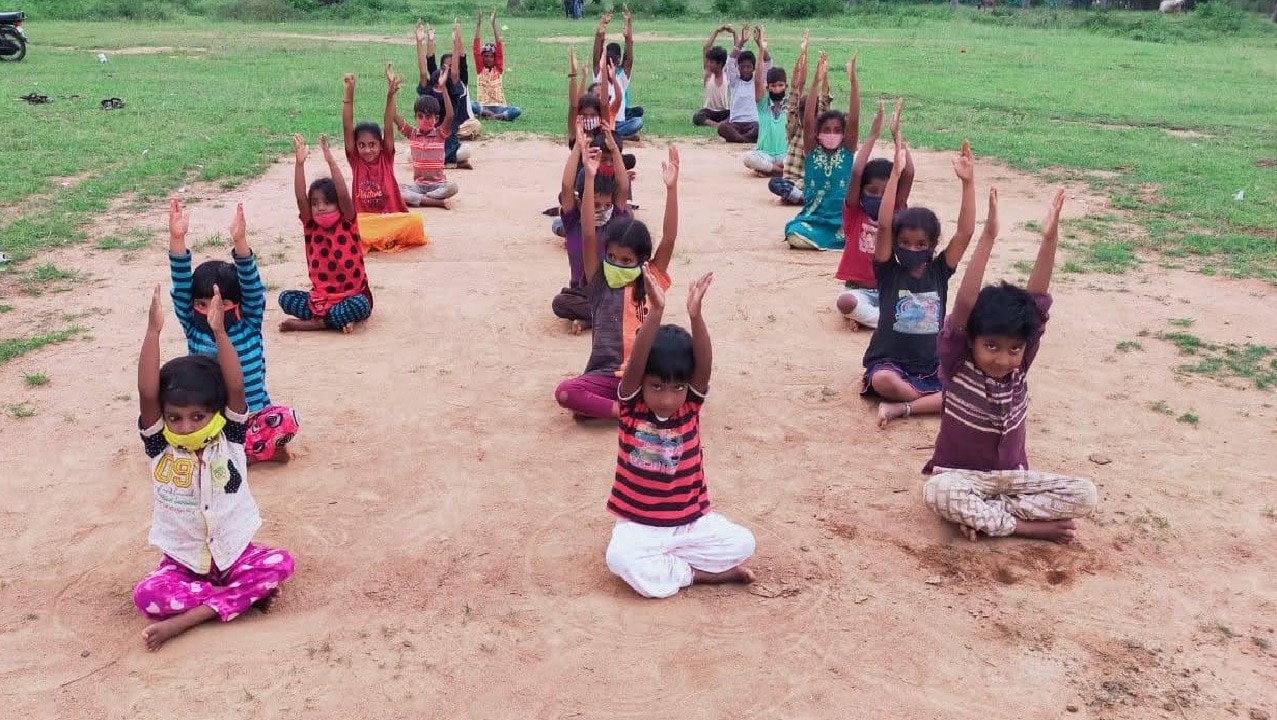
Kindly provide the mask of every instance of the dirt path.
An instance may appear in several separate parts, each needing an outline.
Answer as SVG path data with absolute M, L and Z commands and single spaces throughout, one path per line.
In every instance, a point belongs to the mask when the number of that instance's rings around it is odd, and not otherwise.
M 478 170 L 454 174 L 463 187 L 454 211 L 428 214 L 429 248 L 369 260 L 377 304 L 372 320 L 353 335 L 266 336 L 271 393 L 299 410 L 303 425 L 293 465 L 255 470 L 250 480 L 267 522 L 259 537 L 295 551 L 299 570 L 271 615 L 200 628 L 153 655 L 144 651 L 130 589 L 158 560 L 145 541 L 151 500 L 136 434 L 135 363 L 150 285 L 167 281 L 163 235 L 133 254 L 63 249 L 50 259 L 90 277 L 68 292 L 6 298 L 5 336 L 75 313 L 93 339 L 53 346 L 0 366 L 2 405 L 29 401 L 33 418 L 0 417 L 0 696 L 7 718 L 161 718 L 205 716 L 217 707 L 231 717 L 790 718 L 867 718 L 1244 718 L 1252 707 L 1275 713 L 1277 577 L 1273 395 L 1172 373 L 1179 360 L 1169 343 L 1139 337 L 1143 352 L 1116 353 L 1115 344 L 1193 317 L 1193 331 L 1210 340 L 1277 343 L 1277 324 L 1253 320 L 1277 299 L 1272 286 L 1145 267 L 1126 276 L 1058 275 L 1055 315 L 1034 372 L 1029 450 L 1037 467 L 1092 475 L 1101 488 L 1100 512 L 1082 524 L 1082 543 L 1066 548 L 1010 541 L 966 544 L 920 506 L 920 476 L 938 421 L 910 419 L 881 432 L 854 390 L 867 334 L 849 332 L 833 310 L 835 255 L 788 252 L 778 230 L 790 216 L 722 145 L 686 147 L 680 242 L 671 270 L 678 288 L 706 269 L 718 275 L 706 309 L 716 349 L 714 396 L 704 413 L 708 479 L 718 509 L 757 533 L 757 588 L 697 588 L 662 602 L 639 600 L 603 566 L 615 430 L 578 427 L 551 399 L 554 383 L 583 369 L 590 339 L 571 336 L 548 308 L 567 274 L 563 253 L 539 211 L 551 203 L 564 151 L 543 141 L 478 144 Z M 303 287 L 306 279 L 290 186 L 291 164 L 280 163 L 255 183 L 194 206 L 193 239 L 225 231 L 236 201 L 243 200 L 265 280 L 278 288 Z M 1021 224 L 1041 217 L 1050 190 L 1002 169 L 980 166 L 980 188 L 1000 184 L 1006 232 L 989 276 L 1018 278 L 1013 262 L 1032 259 L 1036 240 Z M 914 204 L 930 205 L 952 228 L 957 190 L 946 155 L 919 155 Z M 640 217 L 659 226 L 658 146 L 638 149 Z M 1196 428 L 1147 409 L 1158 400 L 1201 417 Z M 185 349 L 174 321 L 163 342 L 166 357 Z M 51 386 L 27 389 L 23 372 L 48 372 Z M 1066 215 L 1078 217 L 1093 200 L 1073 194 Z M 135 220 L 160 229 L 162 206 Z

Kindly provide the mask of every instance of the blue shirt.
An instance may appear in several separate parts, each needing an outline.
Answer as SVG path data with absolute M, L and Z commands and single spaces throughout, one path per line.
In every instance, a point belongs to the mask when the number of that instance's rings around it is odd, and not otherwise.
M 250 414 L 271 405 L 265 384 L 266 366 L 262 341 L 262 328 L 266 301 L 265 290 L 256 265 L 255 254 L 242 259 L 232 254 L 241 289 L 240 319 L 229 323 L 226 329 L 229 339 L 236 350 L 242 367 L 247 405 Z M 169 255 L 171 277 L 173 285 L 171 295 L 177 317 L 187 340 L 189 353 L 216 356 L 216 343 L 206 324 L 196 324 L 192 293 L 192 256 L 188 250 L 184 255 Z

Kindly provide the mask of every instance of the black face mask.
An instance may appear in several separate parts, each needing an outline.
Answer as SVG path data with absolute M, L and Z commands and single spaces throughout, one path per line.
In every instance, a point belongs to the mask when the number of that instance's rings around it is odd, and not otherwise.
M 896 245 L 895 252 L 895 257 L 898 263 L 906 269 L 911 271 L 928 264 L 933 258 L 934 250 L 930 249 L 922 250 L 906 250 Z
M 777 93 L 773 92 L 769 93 L 770 99 L 774 102 L 779 102 L 783 100 L 785 96 L 785 92 L 782 92 Z
M 864 195 L 861 199 L 861 207 L 865 214 L 876 222 L 879 216 L 882 200 L 881 196 Z

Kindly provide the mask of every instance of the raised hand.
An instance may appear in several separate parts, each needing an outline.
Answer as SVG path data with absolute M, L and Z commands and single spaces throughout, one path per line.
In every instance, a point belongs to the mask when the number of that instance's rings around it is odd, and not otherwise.
M 902 172 L 907 160 L 907 146 L 902 137 L 896 138 L 893 172 Z M 957 164 L 955 160 L 955 166 Z
M 158 334 L 162 329 L 164 322 L 164 312 L 162 302 L 162 289 L 160 284 L 156 284 L 153 290 L 148 313 L 148 332 Z
M 713 280 L 713 273 L 709 272 L 704 275 L 689 285 L 689 292 L 687 304 L 689 319 L 695 320 L 701 317 L 702 309 L 703 299 Z
M 307 158 L 308 150 L 303 136 L 299 134 L 293 134 L 293 141 L 295 153 L 295 161 L 300 164 L 305 163 Z
M 903 98 L 899 98 L 896 102 L 891 119 L 891 126 L 890 126 L 893 139 L 898 137 L 900 133 L 900 125 L 903 102 Z
M 817 74 L 823 74 L 827 72 L 828 58 L 827 52 L 822 50 L 818 55 Z
M 763 29 L 761 25 L 753 27 L 753 38 L 756 44 L 761 46 L 763 42 Z
M 434 43 L 436 38 L 436 34 L 434 29 L 432 25 L 426 25 L 425 31 L 426 33 L 426 40 L 430 43 Z
M 490 14 L 490 22 L 495 28 L 497 20 L 497 11 L 494 7 Z
M 223 301 L 219 286 L 214 283 L 212 297 L 209 304 L 209 311 L 206 316 L 210 331 L 215 335 L 225 332 L 225 313 L 223 309 Z
M 661 283 L 655 281 L 652 275 L 652 269 L 649 262 L 642 265 L 643 274 L 647 282 L 644 283 L 645 294 L 650 310 L 659 312 L 664 310 L 666 301 L 665 290 L 661 287 Z
M 597 174 L 601 160 L 601 151 L 597 148 L 590 148 L 583 158 L 584 169 L 587 177 L 592 177 Z
M 608 26 L 613 18 L 613 12 L 609 10 L 601 15 L 598 25 L 598 29 L 604 32 L 607 30 Z
M 402 79 L 394 73 L 392 64 L 387 62 L 386 71 L 386 75 L 388 86 L 388 92 L 395 95 L 402 86 Z
M 667 188 L 674 188 L 677 184 L 680 172 L 680 159 L 679 152 L 676 146 L 669 146 L 667 160 L 662 162 L 662 178 Z
M 972 182 L 974 178 L 974 161 L 969 142 L 964 139 L 959 155 L 954 159 L 953 164 L 955 173 L 960 180 L 964 182 Z
M 345 91 L 348 96 L 354 94 L 356 83 L 356 76 L 352 73 L 346 73 L 343 77 L 343 83 Z
M 584 125 L 584 118 L 579 115 L 576 119 L 576 127 L 575 129 L 577 142 L 575 147 L 581 149 L 583 156 L 589 146 L 589 140 Z
M 244 244 L 246 239 L 246 225 L 243 206 L 241 202 L 237 205 L 236 212 L 230 227 L 230 236 L 235 246 L 239 246 Z
M 1064 188 L 1058 188 L 1055 194 L 1043 225 L 1043 236 L 1047 239 L 1056 239 L 1058 235 L 1060 217 L 1065 199 L 1065 192 Z
M 805 56 L 808 52 L 810 37 L 810 30 L 805 29 L 800 43 L 800 55 Z
M 574 75 L 578 74 L 578 60 L 575 45 L 570 47 L 569 60 L 569 72 Z
M 992 240 L 997 238 L 1000 229 L 998 215 L 998 191 L 996 187 L 991 187 L 989 192 L 988 205 L 988 210 L 983 232 L 984 236 Z
M 179 199 L 175 196 L 170 199 L 169 228 L 171 240 L 184 242 L 186 236 L 189 228 L 189 217 L 185 211 Z
M 854 77 L 856 72 L 856 63 L 858 55 L 858 52 L 854 52 L 853 54 L 846 64 L 846 71 L 849 77 Z
M 461 31 L 461 27 L 460 23 L 459 18 L 455 18 L 452 30 L 452 35 L 454 39 L 460 37 Z
M 321 134 L 319 140 L 319 145 L 326 160 L 331 161 L 332 159 L 331 150 L 329 144 L 328 138 L 326 134 Z
M 418 19 L 414 29 L 414 34 L 415 38 L 418 43 L 424 42 L 428 38 L 426 27 L 421 19 Z M 430 37 L 433 36 L 431 31 Z

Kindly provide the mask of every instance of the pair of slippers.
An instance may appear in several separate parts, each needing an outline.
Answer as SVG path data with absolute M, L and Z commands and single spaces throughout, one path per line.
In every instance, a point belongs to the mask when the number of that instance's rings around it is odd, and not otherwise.
M 125 102 L 122 98 L 115 97 L 105 99 L 100 102 L 100 105 L 103 110 L 121 109 L 125 106 Z
M 112 97 L 100 101 L 100 105 L 103 110 L 119 109 L 124 108 L 126 103 L 123 99 L 116 97 Z M 18 98 L 31 104 L 47 104 L 51 102 L 49 96 L 33 93 L 23 96 Z
M 31 93 L 25 96 L 21 96 L 18 98 L 31 104 L 46 104 L 51 102 L 48 96 Z

